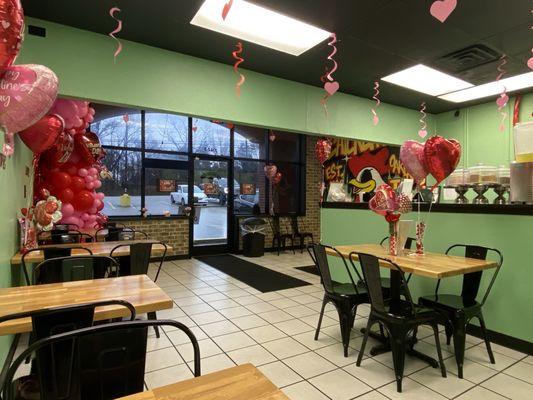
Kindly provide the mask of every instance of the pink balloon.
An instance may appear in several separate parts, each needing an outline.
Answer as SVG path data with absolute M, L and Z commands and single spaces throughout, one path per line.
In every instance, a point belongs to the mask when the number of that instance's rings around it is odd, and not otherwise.
M 89 108 L 88 113 L 93 116 L 95 115 L 95 111 L 94 108 L 90 107 Z
M 94 120 L 94 116 L 89 114 L 85 119 L 86 122 L 88 123 L 92 123 Z
M 88 173 L 87 169 L 83 168 L 80 168 L 78 171 L 78 175 L 81 177 L 87 177 Z
M 428 174 L 428 172 L 424 166 L 424 143 L 420 143 L 416 141 L 412 140 L 408 140 L 401 146 L 400 153 L 400 160 L 404 165 L 408 173 L 413 176 L 415 182 L 419 184 L 425 179 Z
M 102 192 L 98 192 L 100 193 L 96 193 L 96 197 L 101 200 L 103 200 L 105 198 L 105 194 Z
M 62 206 L 61 211 L 64 219 L 65 218 L 72 216 L 74 213 L 74 207 L 69 203 L 63 203 Z
M 3 71 L 0 82 L 0 124 L 9 133 L 15 133 L 23 130 L 31 126 L 41 119 L 48 111 L 52 105 L 57 95 L 58 85 L 58 79 L 54 72 L 46 67 L 39 65 L 29 64 L 27 65 L 19 65 L 8 67 Z
M 98 212 L 96 208 L 94 207 L 93 207 L 88 211 L 90 215 L 91 214 L 96 214 Z
M 92 182 L 88 182 L 86 183 L 86 187 L 89 191 L 90 190 L 94 189 L 94 183 Z
M 94 181 L 94 177 L 90 175 L 86 175 L 84 178 L 87 183 L 93 182 Z
M 102 204 L 102 201 L 100 199 L 96 199 L 93 205 L 97 210 Z
M 103 183 L 99 180 L 97 179 L 93 181 L 93 185 L 95 189 L 97 189 L 101 188 L 102 184 Z
M 88 221 L 90 216 L 89 215 L 88 213 L 83 213 L 81 217 L 82 220 L 84 221 Z
M 78 112 L 78 116 L 81 118 L 88 114 L 88 102 L 79 100 L 75 100 L 75 102 Z
M 93 176 L 96 176 L 98 174 L 98 170 L 96 168 L 92 167 L 88 169 L 88 173 Z
M 93 214 L 89 216 L 89 221 L 92 221 L 93 222 L 97 220 L 98 216 L 99 215 Z
M 74 120 L 77 116 L 78 111 L 75 104 L 75 100 L 63 99 L 57 99 L 53 105 L 50 111 L 51 113 L 60 115 L 65 121 L 65 129 L 69 130 L 75 127 L 74 124 Z

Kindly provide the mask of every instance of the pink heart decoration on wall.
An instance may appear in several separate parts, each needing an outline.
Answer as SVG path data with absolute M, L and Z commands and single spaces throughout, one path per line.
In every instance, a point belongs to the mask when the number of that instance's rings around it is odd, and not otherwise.
M 509 96 L 505 93 L 503 93 L 497 98 L 496 103 L 499 108 L 502 108 L 506 106 L 509 100 Z
M 332 96 L 339 90 L 340 86 L 340 84 L 336 81 L 332 82 L 326 82 L 324 86 L 324 88 L 329 95 Z
M 418 134 L 421 138 L 425 138 L 427 136 L 428 132 L 425 130 L 419 130 Z
M 58 84 L 57 76 L 49 69 L 41 65 L 17 65 L 6 68 L 4 73 L 0 81 L 0 126 L 4 127 L 8 133 L 17 133 L 31 126 L 41 119 L 51 108 L 57 96 Z
M 455 9 L 457 5 L 457 0 L 436 0 L 431 6 L 430 11 L 431 15 L 437 19 L 443 24 L 446 20 Z

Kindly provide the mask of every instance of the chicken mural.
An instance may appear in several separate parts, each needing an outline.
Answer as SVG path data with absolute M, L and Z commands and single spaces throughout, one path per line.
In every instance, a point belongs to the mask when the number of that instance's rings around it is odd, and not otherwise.
M 399 146 L 388 145 L 372 142 L 334 138 L 332 138 L 332 150 L 329 158 L 325 163 L 326 201 L 362 202 L 367 201 L 373 196 L 373 192 L 379 185 L 386 183 L 396 188 L 403 178 L 411 178 L 399 158 Z

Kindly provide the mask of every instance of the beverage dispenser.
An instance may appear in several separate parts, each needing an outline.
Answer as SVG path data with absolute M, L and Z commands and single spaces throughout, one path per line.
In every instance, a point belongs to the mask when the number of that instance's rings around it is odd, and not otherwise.
M 514 136 L 515 162 L 511 163 L 510 179 L 511 183 L 511 188 L 510 199 L 512 203 L 520 203 L 533 204 L 533 122 L 517 124 L 514 128 Z

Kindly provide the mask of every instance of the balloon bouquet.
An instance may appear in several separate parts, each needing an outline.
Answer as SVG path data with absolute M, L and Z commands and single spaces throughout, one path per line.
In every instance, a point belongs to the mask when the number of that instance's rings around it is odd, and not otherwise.
M 433 136 L 424 143 L 420 143 L 413 140 L 408 140 L 401 146 L 400 155 L 400 159 L 409 173 L 413 178 L 417 185 L 417 192 L 420 193 L 420 188 L 424 186 L 425 180 L 429 173 L 435 178 L 436 182 L 431 189 L 432 191 L 454 171 L 458 164 L 461 156 L 461 146 L 459 142 L 453 139 L 446 139 L 440 136 Z M 424 254 L 423 240 L 426 227 L 426 222 L 420 220 L 420 200 L 418 200 L 418 214 L 416 229 L 416 254 Z M 431 211 L 431 201 L 429 211 Z
M 369 208 L 376 213 L 385 217 L 385 219 L 389 224 L 389 254 L 396 256 L 399 252 L 398 245 L 398 235 L 399 221 L 402 214 L 409 213 L 412 209 L 412 203 L 410 197 L 404 194 L 398 194 L 387 184 L 382 184 L 377 188 L 373 197 L 369 202 Z
M 58 198 L 62 203 L 62 216 L 61 223 L 73 225 L 82 230 L 98 229 L 107 220 L 106 216 L 100 213 L 104 206 L 104 193 L 95 191 L 103 186 L 99 176 L 105 171 L 101 163 L 105 153 L 96 134 L 87 131 L 89 124 L 93 121 L 95 112 L 86 101 L 63 99 L 58 99 L 50 110 L 48 114 L 35 125 L 21 133 L 21 138 L 35 153 L 40 154 L 40 161 L 36 169 L 36 178 L 34 188 L 34 201 L 45 200 L 50 194 Z M 36 145 L 40 140 L 47 145 L 40 147 Z M 48 134 L 50 138 L 44 139 Z M 55 136 L 55 140 L 50 139 Z M 51 141 L 52 145 L 48 146 Z

